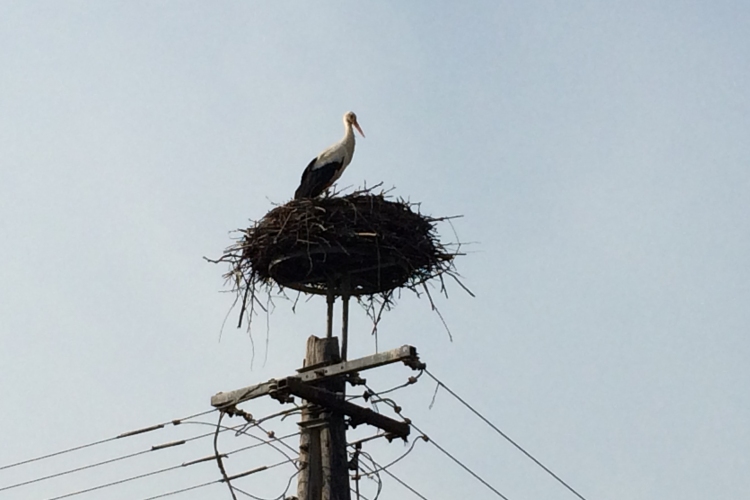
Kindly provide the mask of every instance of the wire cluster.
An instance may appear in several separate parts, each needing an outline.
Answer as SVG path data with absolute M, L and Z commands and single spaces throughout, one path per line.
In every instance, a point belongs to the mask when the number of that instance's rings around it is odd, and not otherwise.
M 24 498 L 32 497 L 53 500 L 82 497 L 92 493 L 110 495 L 110 490 L 136 487 L 140 492 L 156 486 L 146 480 L 159 476 L 159 485 L 174 483 L 180 479 L 179 470 L 193 479 L 214 476 L 214 479 L 146 496 L 134 497 L 143 500 L 154 500 L 217 485 L 285 466 L 296 465 L 296 450 L 283 441 L 295 437 L 300 433 L 294 432 L 280 436 L 265 427 L 266 422 L 292 414 L 294 410 L 276 413 L 236 425 L 228 426 L 204 421 L 198 418 L 219 411 L 214 409 L 201 413 L 160 423 L 44 455 L 0 466 L 0 496 L 11 493 L 22 494 Z M 238 455 L 249 458 L 243 462 L 252 463 L 262 458 L 270 462 L 237 472 L 229 476 L 216 477 L 216 463 Z M 215 445 L 218 435 L 226 433 L 253 438 L 254 443 L 219 452 Z M 51 495 L 30 494 L 34 486 L 49 491 L 51 487 L 58 491 L 72 482 L 58 483 L 64 478 L 73 478 L 78 488 Z M 143 440 L 149 436 L 163 433 L 178 433 L 185 437 L 143 446 Z M 43 472 L 27 480 L 18 480 L 19 471 L 33 467 Z M 81 451 L 98 448 L 91 456 L 108 458 L 91 460 L 80 465 L 73 465 L 82 460 Z M 190 452 L 195 446 L 204 449 L 201 455 L 175 461 L 174 456 Z M 105 445 L 115 446 L 118 441 L 116 449 L 130 448 L 130 451 L 112 456 Z M 295 466 L 287 481 L 287 491 L 298 471 Z M 197 433 L 189 432 L 195 425 L 211 428 Z M 268 448 L 269 452 L 281 455 L 275 462 L 272 454 L 260 453 L 260 448 Z M 211 444 L 205 442 L 214 437 L 214 452 L 207 454 Z M 249 498 L 261 498 L 242 489 L 241 494 Z M 65 462 L 50 460 L 66 456 Z M 119 471 L 113 468 L 115 464 L 120 465 Z M 62 464 L 64 469 L 54 472 Z
M 215 485 L 226 485 L 234 500 L 239 496 L 259 500 L 282 500 L 289 497 L 289 492 L 301 468 L 298 451 L 288 440 L 299 436 L 299 431 L 279 435 L 267 425 L 274 421 L 278 424 L 286 418 L 302 411 L 302 406 L 295 407 L 256 418 L 246 411 L 232 407 L 211 410 L 122 433 L 112 437 L 76 446 L 56 452 L 0 466 L 0 492 L 23 491 L 32 485 L 125 461 L 132 462 L 135 458 L 153 455 L 168 457 L 166 450 L 183 450 L 188 443 L 197 443 L 213 436 L 213 452 L 186 460 L 180 460 L 168 466 L 155 468 L 142 473 L 122 476 L 90 485 L 78 481 L 79 489 L 45 497 L 49 500 L 60 500 L 110 489 L 152 477 L 175 473 L 180 470 L 196 471 L 203 465 L 202 476 L 211 471 L 208 466 L 213 464 L 213 479 L 158 493 L 140 500 L 152 500 L 181 494 Z M 377 500 L 384 486 L 383 474 L 395 481 L 414 496 L 423 500 L 427 497 L 394 473 L 392 467 L 417 450 L 423 450 L 417 443 L 428 443 L 496 496 L 504 500 L 508 498 L 454 454 L 450 452 L 425 433 L 411 419 L 404 417 L 402 408 L 393 398 L 392 394 L 414 384 L 425 374 L 497 433 L 580 500 L 586 500 L 581 494 L 505 433 L 429 371 L 422 369 L 418 375 L 409 377 L 406 382 L 378 392 L 364 383 L 365 391 L 359 395 L 352 395 L 348 400 L 361 399 L 378 411 L 385 409 L 392 412 L 418 432 L 406 451 L 384 465 L 375 459 L 368 443 L 390 437 L 383 431 L 348 444 L 353 497 L 359 500 Z M 173 429 L 187 429 L 196 425 L 210 428 L 203 432 L 149 446 L 123 454 L 54 472 L 45 467 L 41 475 L 25 481 L 8 481 L 9 477 L 5 473 L 65 455 L 119 441 L 131 441 L 137 437 Z M 278 468 L 284 479 L 272 481 L 278 494 L 272 497 L 262 497 L 248 491 L 244 478 Z M 231 446 L 229 450 L 219 450 L 218 439 L 223 433 L 232 434 L 237 438 L 251 438 L 253 443 Z M 231 474 L 225 467 L 224 460 L 242 454 L 242 463 L 233 463 Z M 222 425 L 224 416 L 240 417 L 241 423 L 233 425 Z M 218 411 L 218 422 L 208 422 L 198 418 Z M 360 489 L 362 479 L 372 480 L 375 486 L 366 488 L 367 495 Z M 260 454 L 260 449 L 268 449 L 270 456 Z M 290 468 L 288 475 L 282 471 L 285 466 Z M 214 475 L 218 464 L 220 478 Z M 265 463 L 256 465 L 261 457 Z

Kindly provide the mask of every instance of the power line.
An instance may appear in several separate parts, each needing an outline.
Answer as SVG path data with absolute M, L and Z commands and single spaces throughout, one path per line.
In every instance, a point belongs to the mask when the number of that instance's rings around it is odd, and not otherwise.
M 356 491 L 355 489 L 350 487 L 350 491 L 358 496 L 357 500 L 370 500 L 369 498 L 364 495 L 360 492 Z
M 54 478 L 63 476 L 136 457 L 156 451 L 177 446 L 213 435 L 216 432 L 210 432 L 185 439 L 157 445 L 147 449 L 59 472 L 7 486 L 0 487 L 0 491 L 4 491 Z M 289 413 L 288 411 L 269 415 L 256 421 L 252 426 L 256 426 L 268 435 L 269 441 L 264 440 L 247 432 L 247 424 L 240 424 L 233 426 L 222 426 L 219 432 L 234 431 L 254 438 L 262 442 L 258 444 L 234 450 L 230 454 L 266 444 L 276 449 L 287 458 L 291 458 L 274 446 L 272 442 L 278 442 L 296 453 L 294 449 L 281 440 L 300 434 L 299 432 L 277 438 L 273 434 L 260 427 L 259 423 Z M 137 430 L 126 432 L 115 437 L 97 442 L 99 444 L 126 436 L 130 436 L 162 428 L 166 424 L 158 424 Z M 213 427 L 217 425 L 205 422 L 188 422 L 184 421 L 215 411 L 209 411 L 170 421 L 173 425 L 186 424 L 207 425 Z M 53 454 L 18 463 L 27 463 L 93 445 L 93 443 Z
M 185 492 L 190 491 L 208 486 L 214 484 L 222 483 L 222 479 L 212 481 L 196 485 L 178 490 L 174 490 L 166 493 L 153 496 L 147 498 L 142 500 L 153 500 Z
M 557 475 L 507 435 L 480 413 L 448 387 L 443 382 L 439 380 L 425 368 L 424 371 L 429 376 L 441 387 L 442 387 L 494 430 L 550 475 L 560 483 L 572 493 L 582 500 L 586 500 L 584 497 Z
M 384 472 L 403 486 L 410 491 L 423 500 L 428 500 L 428 499 L 412 487 L 407 484 L 402 480 L 386 469 L 383 469 L 383 473 Z
M 25 481 L 0 488 L 0 491 L 4 491 L 54 478 L 63 476 L 109 464 L 121 461 L 164 449 L 169 448 L 214 435 L 214 431 L 208 433 L 202 434 L 186 439 L 153 446 L 151 448 L 94 463 Z M 279 437 L 273 436 L 269 436 L 269 440 L 267 441 L 243 431 L 237 431 L 246 425 L 240 424 L 231 427 L 223 426 L 221 432 L 230 431 L 236 431 L 254 438 L 261 442 L 255 444 L 236 449 L 224 454 L 228 456 L 234 454 L 264 445 L 268 445 L 273 447 L 272 443 L 276 441 L 288 446 L 283 440 L 299 435 L 299 431 Z M 215 427 L 215 424 L 200 422 L 186 422 L 186 424 L 200 424 Z M 189 465 L 192 463 L 188 462 L 182 465 Z
M 176 419 L 120 434 L 116 436 L 76 446 L 70 448 L 9 464 L 0 467 L 0 471 L 12 468 L 76 451 L 124 438 L 163 428 L 168 425 L 178 425 L 187 420 L 214 412 L 218 409 L 209 410 L 178 419 Z
M 144 500 L 153 500 L 186 492 L 205 487 L 214 484 L 225 482 L 224 477 L 216 480 L 196 485 L 189 487 L 171 491 L 143 499 Z M 262 466 L 233 476 L 229 478 L 230 480 L 235 479 L 274 468 L 289 462 L 288 460 L 268 466 Z
M 134 476 L 93 487 L 75 491 L 70 493 L 47 499 L 48 500 L 59 500 L 98 490 L 136 480 L 160 474 L 199 463 L 211 461 L 216 459 L 215 454 L 199 459 L 187 462 L 174 466 Z M 218 482 L 226 482 L 260 472 L 274 468 L 287 463 L 293 462 L 296 459 L 290 459 L 268 466 L 261 466 L 251 470 L 211 482 L 180 490 L 176 490 L 150 498 L 158 498 L 175 494 L 205 486 Z
M 50 500 L 58 500 L 102 489 L 140 479 L 175 470 L 186 466 L 204 462 L 210 460 L 214 460 L 215 456 L 212 455 L 186 464 L 182 464 L 161 469 L 115 481 L 84 489 L 47 499 Z
M 209 456 L 187 462 L 177 465 L 126 478 L 108 483 L 85 489 L 48 499 L 49 500 L 56 500 L 94 491 L 159 474 L 196 464 L 215 460 L 217 455 L 209 455 Z M 265 441 L 234 450 L 222 455 L 227 456 L 235 454 L 265 445 L 269 445 L 272 441 Z M 296 461 L 296 459 L 289 458 L 272 466 L 263 466 L 265 470 L 276 467 L 283 464 Z M 274 439 L 281 440 L 297 435 L 299 433 L 294 433 Z M 244 473 L 243 474 L 232 476 L 235 478 L 250 474 Z M 218 482 L 224 482 L 223 478 Z M 205 483 L 204 486 L 213 483 Z M 207 435 L 213 435 L 213 432 Z M 172 494 L 180 492 L 173 492 Z
M 56 452 L 10 464 L 0 467 L 0 471 L 42 460 L 67 453 L 91 447 L 113 441 L 119 438 L 119 436 L 105 439 L 70 448 Z
M 492 491 L 498 496 L 505 500 L 510 500 L 506 496 L 501 493 L 467 466 L 460 461 L 430 438 L 429 437 L 429 442 L 433 444 L 438 449 L 466 471 Z M 427 435 L 419 429 L 413 422 L 409 422 L 409 425 L 425 436 Z
M 124 460 L 156 451 L 181 445 L 193 441 L 213 435 L 215 433 L 211 432 L 186 439 L 154 446 L 150 448 L 136 452 L 94 463 L 56 473 L 0 488 L 0 491 L 3 491 L 23 486 L 66 475 L 98 467 L 104 465 Z M 230 428 L 226 428 L 223 430 L 230 430 Z

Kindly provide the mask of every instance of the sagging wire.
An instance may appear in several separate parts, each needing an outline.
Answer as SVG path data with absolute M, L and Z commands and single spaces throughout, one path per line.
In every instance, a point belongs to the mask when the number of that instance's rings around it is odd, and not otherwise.
M 367 398 L 370 402 L 374 410 L 378 411 L 377 404 L 379 403 L 383 403 L 391 407 L 396 413 L 400 415 L 402 408 L 393 400 L 389 398 L 385 398 L 381 397 L 367 386 L 365 386 L 368 391 L 371 391 L 367 394 Z
M 369 461 L 374 465 L 370 466 L 360 461 L 359 460 L 359 465 L 368 472 L 364 475 L 377 483 L 377 490 L 375 496 L 372 500 L 377 500 L 379 497 L 382 490 L 382 479 L 380 476 L 380 472 L 376 470 L 377 468 L 374 460 L 370 454 L 366 452 L 360 450 L 359 455 Z
M 225 414 L 231 416 L 240 416 L 247 422 L 241 426 L 236 432 L 235 436 L 244 435 L 260 440 L 263 444 L 267 444 L 287 458 L 287 462 L 293 462 L 299 474 L 299 466 L 297 458 L 293 458 L 288 455 L 269 441 L 265 441 L 249 432 L 249 429 L 256 427 L 267 434 L 268 438 L 286 447 L 296 454 L 297 450 L 294 449 L 280 439 L 276 437 L 275 432 L 266 430 L 259 424 L 273 418 L 282 417 L 282 419 L 296 412 L 302 410 L 298 407 L 290 410 L 286 410 L 257 419 L 256 419 L 249 413 L 234 406 L 230 406 L 220 412 L 214 436 L 214 448 L 217 465 L 230 491 L 233 500 L 237 500 L 235 493 L 236 488 L 231 483 L 223 463 L 222 456 L 219 452 L 218 447 L 218 436 L 222 427 L 221 422 Z M 243 491 L 242 493 L 247 495 L 252 496 Z
M 379 433 L 348 444 L 355 449 L 350 462 L 350 469 L 356 470 L 354 478 L 356 482 L 356 490 L 352 489 L 360 498 L 360 496 L 365 500 L 369 500 L 359 492 L 359 481 L 360 477 L 359 468 L 359 456 L 361 453 L 362 444 L 381 438 L 389 438 L 389 433 Z M 416 441 L 414 441 L 409 450 L 400 457 L 383 467 L 381 467 L 370 457 L 370 461 L 377 467 L 370 472 L 363 475 L 367 477 L 375 473 L 385 472 L 404 485 L 408 489 L 413 491 L 422 498 L 423 496 L 404 483 L 386 469 L 402 459 L 412 451 L 415 445 Z M 422 435 L 418 437 L 427 441 L 427 437 Z
M 399 457 L 386 465 L 382 466 L 375 462 L 373 458 L 368 455 L 370 461 L 373 465 L 372 469 L 364 474 L 360 475 L 359 470 L 359 457 L 362 453 L 361 449 L 363 443 L 368 442 L 381 437 L 385 437 L 387 434 L 378 434 L 349 444 L 349 446 L 354 448 L 350 462 L 350 469 L 355 470 L 354 480 L 355 480 L 356 489 L 351 491 L 356 492 L 358 500 L 360 497 L 365 498 L 359 491 L 359 480 L 361 476 L 368 477 L 384 472 L 387 474 L 413 493 L 424 500 L 428 500 L 424 496 L 390 472 L 388 468 L 400 461 L 413 451 L 417 441 L 416 439 L 407 451 Z M 417 438 L 428 442 L 428 437 L 422 434 Z
M 253 495 L 243 490 L 236 486 L 234 486 L 234 489 L 246 496 L 255 500 L 284 500 L 291 486 L 292 482 L 300 473 L 301 469 L 297 468 L 297 471 L 291 475 L 283 492 L 278 496 L 271 499 L 267 499 Z
M 252 427 L 257 426 L 261 423 L 281 416 L 281 421 L 290 416 L 296 413 L 300 413 L 303 408 L 295 404 L 295 408 L 280 411 L 257 419 L 251 414 L 235 407 L 231 407 L 225 410 L 230 416 L 241 416 L 246 422 L 245 427 Z M 238 435 L 242 432 L 238 432 Z
M 268 415 L 259 419 L 255 419 L 252 414 L 240 409 L 234 407 L 225 412 L 231 416 L 239 416 L 243 418 L 246 423 L 242 425 L 240 429 L 235 431 L 235 436 L 244 435 L 259 440 L 263 439 L 248 432 L 252 428 L 256 427 L 266 434 L 268 438 L 273 440 L 290 450 L 293 454 L 297 454 L 298 450 L 294 449 L 286 443 L 277 439 L 274 431 L 269 431 L 264 428 L 260 424 L 271 419 L 281 416 L 281 420 L 293 414 L 301 411 L 301 407 L 282 411 Z M 269 442 L 270 443 L 266 443 L 287 458 L 291 458 L 285 452 Z
M 252 415 L 233 406 L 221 411 L 216 426 L 213 443 L 217 465 L 230 491 L 233 500 L 237 500 L 233 487 L 226 472 L 221 455 L 218 449 L 218 436 L 221 430 L 221 422 L 225 414 L 232 416 L 240 416 L 244 418 L 246 422 L 238 431 L 236 435 L 243 434 L 259 439 L 255 435 L 249 434 L 248 429 L 254 427 L 258 427 L 262 421 L 279 416 L 278 414 L 267 416 L 266 418 L 259 420 L 254 419 Z M 271 445 L 275 449 L 284 455 L 288 459 L 292 459 L 276 447 Z M 275 435 L 264 430 L 270 437 L 275 439 Z M 281 414 L 288 414 L 290 411 L 285 411 Z
M 377 411 L 377 407 L 375 403 L 381 401 L 380 397 L 385 394 L 388 394 L 417 383 L 422 375 L 424 370 L 420 369 L 417 375 L 408 377 L 406 382 L 385 390 L 379 392 L 374 390 L 365 383 L 363 383 L 365 390 L 362 395 L 354 396 L 351 397 L 347 400 L 362 398 L 366 401 L 370 402 L 373 409 Z
M 410 385 L 416 384 L 424 372 L 424 370 L 419 370 L 418 374 L 414 376 L 410 376 L 405 383 L 396 386 L 386 390 L 371 394 L 372 395 L 381 396 L 398 390 L 406 387 Z M 365 385 L 366 388 L 371 391 L 371 389 Z
M 361 452 L 362 444 L 363 443 L 359 442 L 353 445 L 355 449 L 353 453 L 348 465 L 349 470 L 354 470 L 354 475 L 352 479 L 355 481 L 355 492 L 357 500 L 361 500 L 361 496 L 360 491 L 359 484 L 361 477 L 360 473 L 359 458 Z
M 378 472 L 386 469 L 397 463 L 403 459 L 412 452 L 417 442 L 421 440 L 425 442 L 429 442 L 429 438 L 425 435 L 421 434 L 418 438 L 414 440 L 408 450 L 400 456 L 391 462 L 384 466 L 383 466 L 375 470 Z
M 233 500 L 237 500 L 234 490 L 227 474 L 224 466 L 222 457 L 218 449 L 218 436 L 220 432 L 221 426 L 221 422 L 225 414 L 225 411 L 221 411 L 219 415 L 218 421 L 216 425 L 216 429 L 213 442 L 214 449 L 216 462 L 224 480 L 228 487 Z

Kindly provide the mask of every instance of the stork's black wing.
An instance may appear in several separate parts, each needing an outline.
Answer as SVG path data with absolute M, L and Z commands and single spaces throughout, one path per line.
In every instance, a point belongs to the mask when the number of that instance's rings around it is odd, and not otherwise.
M 295 193 L 294 199 L 309 198 L 315 198 L 330 186 L 337 172 L 342 167 L 342 162 L 332 162 L 319 166 L 315 164 L 318 158 L 314 158 L 304 171 L 301 178 L 301 183 Z

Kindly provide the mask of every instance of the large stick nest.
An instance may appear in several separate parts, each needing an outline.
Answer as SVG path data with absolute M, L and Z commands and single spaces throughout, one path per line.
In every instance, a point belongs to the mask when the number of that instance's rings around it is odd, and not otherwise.
M 444 273 L 457 279 L 453 262 L 458 253 L 450 250 L 439 241 L 435 224 L 448 218 L 431 218 L 420 213 L 417 206 L 401 199 L 388 199 L 385 193 L 373 194 L 372 189 L 364 189 L 345 196 L 326 196 L 321 198 L 294 200 L 274 208 L 250 227 L 239 231 L 241 235 L 236 243 L 226 249 L 222 257 L 214 262 L 228 262 L 231 270 L 225 275 L 241 298 L 243 311 L 251 309 L 259 288 L 288 288 L 307 293 L 361 296 L 379 296 L 387 302 L 394 290 L 403 287 L 416 291 L 432 278 L 440 278 L 441 287 Z

